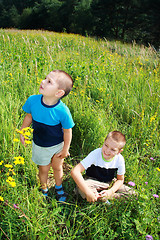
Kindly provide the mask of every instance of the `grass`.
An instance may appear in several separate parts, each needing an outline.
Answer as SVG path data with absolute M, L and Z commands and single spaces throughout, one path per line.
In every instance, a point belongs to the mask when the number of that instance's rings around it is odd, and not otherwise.
M 117 41 L 97 40 L 76 35 L 43 31 L 30 31 L 4 30 L 0 29 L 0 36 L 0 95 L 0 125 L 1 129 L 0 138 L 0 169 L 1 173 L 0 214 L 1 218 L 0 229 L 1 239 L 26 239 L 30 240 L 39 239 L 89 239 L 145 239 L 146 235 L 152 235 L 154 239 L 159 239 L 160 209 L 160 200 L 152 195 L 159 194 L 160 161 L 159 134 L 159 85 L 160 73 L 159 56 L 151 49 L 143 46 L 124 44 Z M 20 128 L 24 115 L 22 107 L 27 98 L 33 94 L 38 94 L 39 84 L 52 69 L 61 69 L 71 74 L 74 80 L 74 87 L 71 93 L 63 100 L 69 107 L 76 125 L 73 129 L 73 138 L 70 151 L 71 157 L 66 160 L 64 179 L 64 186 L 69 195 L 67 204 L 60 204 L 53 198 L 49 203 L 44 200 L 39 190 L 39 185 L 37 179 L 37 167 L 31 162 L 31 146 L 23 147 L 18 140 L 19 136 L 16 130 Z M 108 132 L 114 130 L 120 130 L 126 135 L 127 143 L 123 153 L 126 165 L 125 183 L 132 181 L 136 183 L 135 187 L 138 193 L 138 197 L 120 201 L 114 200 L 110 206 L 100 203 L 90 204 L 74 195 L 73 190 L 75 185 L 70 176 L 70 169 L 93 149 L 101 146 Z M 24 157 L 24 164 L 14 164 L 14 157 Z M 53 176 L 52 171 L 49 176 Z

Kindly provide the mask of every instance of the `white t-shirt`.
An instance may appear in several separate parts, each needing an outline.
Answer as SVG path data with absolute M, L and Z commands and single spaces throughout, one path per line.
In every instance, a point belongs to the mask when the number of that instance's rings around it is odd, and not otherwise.
M 89 155 L 81 161 L 81 163 L 85 169 L 86 171 L 86 175 L 90 177 L 94 178 L 100 181 L 105 182 L 112 181 L 113 178 L 116 177 L 116 174 L 120 175 L 124 175 L 125 173 L 125 162 L 123 157 L 121 154 L 115 155 L 115 157 L 109 161 L 105 160 L 104 159 L 102 156 L 102 148 L 98 148 L 89 153 Z

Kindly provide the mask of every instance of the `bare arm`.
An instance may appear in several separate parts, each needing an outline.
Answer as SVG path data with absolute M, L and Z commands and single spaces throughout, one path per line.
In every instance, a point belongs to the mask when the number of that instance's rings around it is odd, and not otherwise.
M 64 145 L 63 148 L 61 152 L 57 154 L 57 157 L 61 158 L 65 158 L 65 157 L 69 156 L 69 150 L 72 138 L 72 128 L 68 129 L 63 129 L 64 136 L 63 134 L 64 141 Z
M 20 130 L 22 130 L 22 129 L 30 126 L 32 122 L 32 115 L 31 114 L 27 113 L 24 119 Z M 20 138 L 20 139 L 23 145 L 25 144 L 25 140 L 23 135 L 21 133 Z
M 96 194 L 92 192 L 90 188 L 89 188 L 85 182 L 85 181 L 81 173 L 85 170 L 85 169 L 81 163 L 80 163 L 74 167 L 71 172 L 71 175 L 74 180 L 82 192 L 86 195 L 87 201 L 92 202 L 93 202 L 97 201 L 98 197 L 98 195 L 94 195 Z
M 117 175 L 117 179 L 115 183 L 113 185 L 109 190 L 104 190 L 99 193 L 99 194 L 101 198 L 105 197 L 109 197 L 113 194 L 123 185 L 124 181 L 124 175 Z
M 111 188 L 111 189 L 113 192 L 114 193 L 123 185 L 124 181 L 124 175 L 117 175 L 117 180 L 116 181 Z

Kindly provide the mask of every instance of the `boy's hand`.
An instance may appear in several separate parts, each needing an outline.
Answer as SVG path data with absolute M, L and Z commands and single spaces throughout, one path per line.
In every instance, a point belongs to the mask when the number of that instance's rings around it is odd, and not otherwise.
M 68 151 L 68 150 L 61 149 L 63 150 L 56 154 L 56 157 L 60 158 L 63 159 L 61 158 L 65 158 L 71 155 L 70 154 Z
M 104 190 L 99 193 L 99 198 L 110 198 L 112 196 L 113 192 L 110 188 L 109 190 Z
M 99 196 L 98 192 L 88 191 L 86 195 L 86 198 L 88 202 L 93 202 L 98 201 L 96 200 L 100 197 Z
M 25 139 L 23 135 L 21 133 L 20 136 L 20 140 L 23 145 L 25 145 Z

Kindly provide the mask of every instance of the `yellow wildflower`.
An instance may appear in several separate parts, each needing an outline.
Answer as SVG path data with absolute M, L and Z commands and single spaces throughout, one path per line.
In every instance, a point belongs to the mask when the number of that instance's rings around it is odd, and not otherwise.
M 1 160 L 0 165 L 2 165 L 4 161 L 2 161 Z
M 142 109 L 141 120 L 143 123 L 144 115 L 144 109 Z
M 1 195 L 0 197 L 0 201 L 4 201 L 4 199 Z
M 152 71 L 156 74 L 157 74 L 157 70 L 155 69 Z
M 160 172 L 160 168 L 156 168 L 159 172 Z
M 6 179 L 7 182 L 11 181 L 15 181 L 12 177 L 8 177 L 7 181 Z
M 25 127 L 27 128 L 23 128 L 23 131 L 27 131 L 31 128 L 29 127 Z
M 17 134 L 18 133 L 23 134 L 23 131 L 21 130 L 16 129 Z
M 15 138 L 12 140 L 15 142 L 19 142 L 19 139 Z
M 14 167 L 10 164 L 3 165 L 7 168 L 12 168 Z
M 28 140 L 25 140 L 26 145 L 27 144 L 31 144 L 32 142 Z
M 30 136 L 32 134 L 28 131 L 23 134 L 26 136 Z
M 150 123 L 151 123 L 155 120 L 157 116 L 157 112 L 156 111 L 155 115 L 153 115 L 150 119 Z
M 20 164 L 24 164 L 24 158 L 20 156 L 18 157 L 14 157 L 15 161 L 14 162 L 15 165 Z
M 7 183 L 13 187 L 15 187 L 16 186 L 15 179 L 13 179 L 13 178 L 9 176 L 7 180 L 6 181 Z
M 20 160 L 25 159 L 23 157 L 19 156 L 18 157 L 14 157 L 15 160 Z
M 8 183 L 12 186 L 10 187 L 15 187 L 16 185 L 16 183 L 14 182 L 10 182 Z
M 27 128 L 24 128 L 21 130 L 16 129 L 16 132 L 23 135 L 30 136 L 33 131 L 33 129 L 29 127 L 25 127 Z

